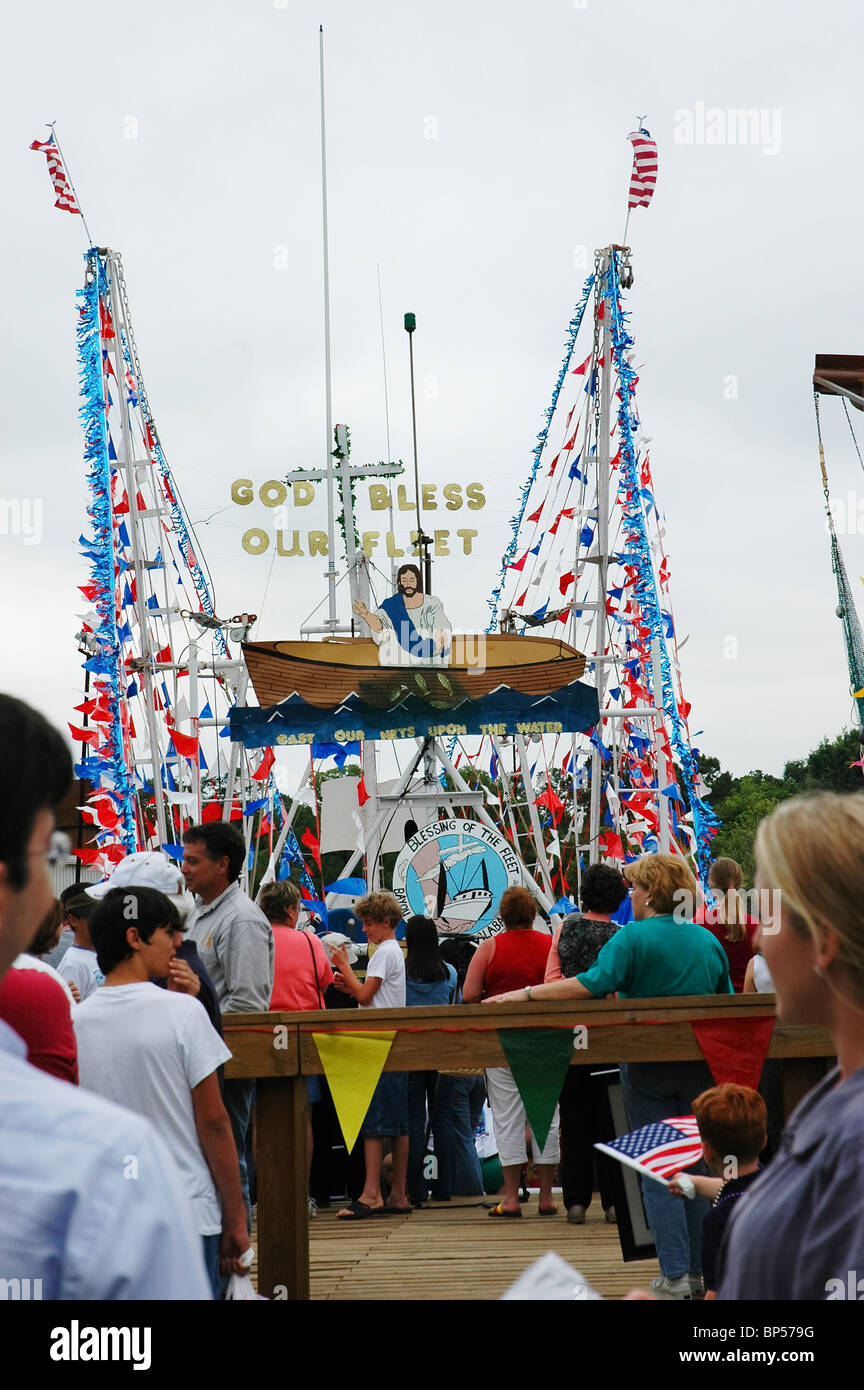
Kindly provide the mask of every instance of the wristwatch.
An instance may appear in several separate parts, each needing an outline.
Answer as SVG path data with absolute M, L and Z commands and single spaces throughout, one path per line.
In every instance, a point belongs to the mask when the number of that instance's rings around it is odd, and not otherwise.
M 530 1002 L 531 998 L 531 986 L 525 986 L 526 999 Z

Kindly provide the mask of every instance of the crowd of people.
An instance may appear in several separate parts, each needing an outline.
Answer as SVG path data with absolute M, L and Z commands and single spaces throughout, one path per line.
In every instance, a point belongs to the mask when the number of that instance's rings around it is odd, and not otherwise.
M 761 824 L 757 838 L 757 888 L 772 890 L 760 924 L 747 916 L 738 864 L 715 860 L 707 904 L 681 856 L 647 854 L 623 866 L 593 865 L 580 876 L 579 908 L 552 933 L 527 888 L 509 888 L 499 901 L 503 930 L 478 945 L 439 940 L 433 921 L 412 916 L 400 942 L 401 910 L 390 892 L 369 892 L 354 907 L 369 946 L 363 969 L 350 942 L 323 941 L 301 919 L 300 893 L 290 881 L 266 885 L 256 905 L 240 886 L 245 840 L 229 822 L 189 827 L 180 867 L 158 851 L 127 855 L 104 883 L 54 896 L 46 864 L 54 812 L 71 782 L 71 759 L 62 738 L 34 709 L 0 695 L 0 767 L 18 795 L 0 804 L 0 1249 L 9 1276 L 41 1278 L 48 1298 L 221 1298 L 229 1276 L 245 1269 L 255 1197 L 254 1081 L 226 1078 L 222 1015 L 249 1011 L 519 1004 L 528 1009 L 554 999 L 650 998 L 774 990 L 783 1022 L 824 1027 L 834 1039 L 838 1063 L 766 1147 L 777 1090 L 766 1067 L 762 1094 L 734 1084 L 716 1086 L 704 1062 L 621 1063 L 620 1078 L 630 1129 L 693 1113 L 699 1125 L 705 1163 L 668 1187 L 643 1178 L 643 1199 L 661 1267 L 650 1297 L 688 1300 L 703 1290 L 720 1298 L 830 1298 L 831 1281 L 864 1266 L 864 1180 L 859 1153 L 864 1131 L 864 934 L 859 907 L 864 881 L 864 797 L 825 794 L 785 802 Z M 360 1131 L 362 1157 L 337 1216 L 348 1223 L 485 1191 L 473 1133 L 488 1096 L 500 1163 L 500 1181 L 488 1214 L 498 1221 L 523 1217 L 523 1173 L 530 1162 L 539 1187 L 538 1215 L 556 1217 L 556 1180 L 569 1224 L 582 1226 L 597 1188 L 606 1222 L 615 1223 L 616 1170 L 593 1147 L 614 1137 L 606 1080 L 591 1064 L 570 1066 L 546 1140 L 539 1144 L 509 1067 L 453 1072 L 382 1072 Z M 308 1079 L 310 1117 L 326 1096 L 320 1079 Z

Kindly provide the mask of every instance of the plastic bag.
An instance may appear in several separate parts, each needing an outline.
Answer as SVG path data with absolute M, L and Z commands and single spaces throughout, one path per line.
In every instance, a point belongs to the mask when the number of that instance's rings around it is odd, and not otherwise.
M 268 1301 L 264 1296 L 257 1293 L 248 1274 L 231 1274 L 225 1296 L 225 1301 Z M 250 1247 L 238 1260 L 246 1269 L 250 1268 L 254 1260 L 254 1247 Z
M 256 1293 L 249 1275 L 231 1274 L 225 1296 L 226 1301 L 230 1300 L 239 1301 L 267 1301 L 265 1297 Z

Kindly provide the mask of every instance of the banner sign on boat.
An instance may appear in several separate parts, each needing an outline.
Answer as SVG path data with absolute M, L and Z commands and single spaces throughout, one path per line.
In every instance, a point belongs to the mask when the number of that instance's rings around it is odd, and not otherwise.
M 466 934 L 483 939 L 501 929 L 498 906 L 505 888 L 522 884 L 521 864 L 511 845 L 497 831 L 478 822 L 456 818 L 438 821 L 424 827 L 408 840 L 397 858 L 393 873 L 393 891 L 405 917 L 419 914 L 433 919 L 441 935 Z
M 230 737 L 248 748 L 302 745 L 328 741 L 386 740 L 479 735 L 502 736 L 586 732 L 593 728 L 598 718 L 597 688 L 578 682 L 538 696 L 517 691 L 503 685 L 478 699 L 464 698 L 456 704 L 433 703 L 413 691 L 383 710 L 353 694 L 334 707 L 314 706 L 295 694 L 271 708 L 235 707 L 230 710 Z

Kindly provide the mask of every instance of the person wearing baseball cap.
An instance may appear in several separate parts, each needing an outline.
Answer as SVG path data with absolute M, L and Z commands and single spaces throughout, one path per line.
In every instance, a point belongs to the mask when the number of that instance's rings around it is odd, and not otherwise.
M 178 864 L 160 850 L 133 852 L 119 862 L 105 881 L 87 887 L 88 898 L 100 901 L 114 888 L 148 887 L 161 892 L 174 906 L 183 924 L 195 905 L 193 895 L 186 889 L 185 880 Z M 223 1036 L 221 1014 L 214 985 L 198 953 L 195 941 L 176 933 L 176 954 L 170 963 L 168 977 L 157 982 L 176 992 L 198 997 L 218 1035 Z

